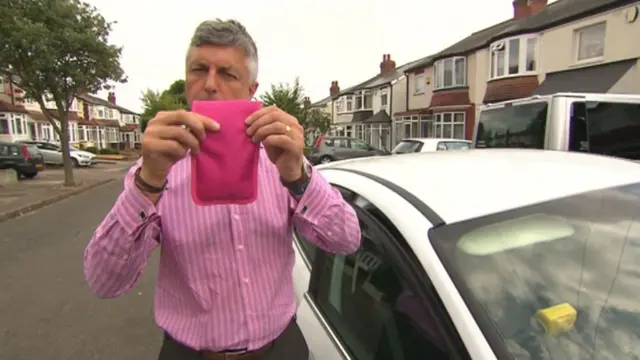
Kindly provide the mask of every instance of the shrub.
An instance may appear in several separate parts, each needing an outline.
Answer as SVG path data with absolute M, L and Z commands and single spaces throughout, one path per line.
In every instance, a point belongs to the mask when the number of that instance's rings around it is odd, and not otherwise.
M 98 148 L 93 146 L 94 147 L 87 147 L 83 150 L 94 154 L 96 154 L 98 153 Z
M 118 153 L 119 152 L 115 149 L 111 148 L 104 148 L 99 150 L 99 154 L 110 155 L 117 155 Z

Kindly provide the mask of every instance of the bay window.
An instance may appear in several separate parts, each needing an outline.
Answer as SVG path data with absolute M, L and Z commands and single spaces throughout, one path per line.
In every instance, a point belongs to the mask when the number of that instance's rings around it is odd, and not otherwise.
M 434 76 L 435 74 L 434 90 L 456 87 L 463 87 L 467 85 L 466 80 L 466 57 L 453 57 L 437 61 L 434 66 Z
M 434 138 L 446 138 L 465 139 L 465 112 L 449 112 L 447 113 L 439 113 L 434 115 Z
M 490 49 L 490 61 L 489 78 L 494 79 L 511 76 L 534 75 L 537 71 L 538 39 L 537 35 L 526 35 L 503 40 L 491 44 Z
M 353 110 L 357 111 L 360 110 L 369 110 L 373 108 L 372 94 L 372 90 L 361 90 L 363 91 L 356 92 L 354 98 L 355 96 L 355 105 Z

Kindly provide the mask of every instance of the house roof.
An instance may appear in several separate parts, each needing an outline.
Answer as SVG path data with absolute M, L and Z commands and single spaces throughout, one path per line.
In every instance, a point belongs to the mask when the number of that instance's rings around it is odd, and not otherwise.
M 24 113 L 27 113 L 27 111 L 23 106 L 15 105 L 12 104 L 8 102 L 2 101 L 0 101 L 0 112 Z
M 78 94 L 77 97 L 87 102 L 91 103 L 95 105 L 100 105 L 116 109 L 122 113 L 130 114 L 139 115 L 139 114 L 135 112 L 108 101 L 92 95 L 88 94 Z
M 538 13 L 522 19 L 518 21 L 513 21 L 502 31 L 489 39 L 491 41 L 515 35 L 539 31 L 566 23 L 611 9 L 636 2 L 636 0 L 560 0 L 548 5 Z
M 458 55 L 465 55 L 471 52 L 488 46 L 493 42 L 500 39 L 521 34 L 536 32 L 601 12 L 627 4 L 633 3 L 637 0 L 559 0 L 548 5 L 538 13 L 519 20 L 510 19 L 473 33 L 467 37 L 407 69 L 406 71 L 410 72 L 433 64 L 437 60 Z
M 332 100 L 331 96 L 329 96 L 325 98 L 314 103 L 309 106 L 313 107 L 321 107 L 327 105 Z
M 395 71 L 384 74 L 378 74 L 367 80 L 356 85 L 341 91 L 338 96 L 350 94 L 357 90 L 367 89 L 372 88 L 378 87 L 389 84 L 394 80 L 404 75 L 408 68 L 412 67 L 418 62 L 422 61 L 426 58 L 420 58 L 422 59 L 415 60 L 398 67 L 396 67 Z

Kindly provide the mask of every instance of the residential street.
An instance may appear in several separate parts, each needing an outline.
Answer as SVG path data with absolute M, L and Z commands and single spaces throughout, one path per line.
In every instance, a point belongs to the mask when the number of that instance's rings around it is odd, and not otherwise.
M 153 260 L 131 294 L 118 299 L 102 300 L 93 297 L 85 284 L 82 267 L 83 251 L 94 229 L 113 204 L 122 186 L 120 180 L 80 194 L 19 218 L 0 223 L 0 359 L 13 360 L 49 359 L 54 360 L 80 360 L 103 359 L 131 360 L 154 359 L 157 354 L 162 334 L 154 325 L 152 312 L 152 298 L 158 259 Z

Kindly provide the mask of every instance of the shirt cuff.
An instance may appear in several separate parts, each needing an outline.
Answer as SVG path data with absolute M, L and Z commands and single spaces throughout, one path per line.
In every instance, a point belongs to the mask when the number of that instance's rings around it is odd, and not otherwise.
M 336 194 L 337 190 L 333 188 L 323 176 L 319 172 L 312 168 L 308 185 L 302 197 L 298 200 L 290 194 L 291 197 L 295 205 L 294 216 L 300 216 L 307 222 L 316 225 L 321 218 L 326 209 L 330 206 L 331 202 Z M 341 196 L 338 192 L 337 196 Z
M 119 197 L 115 205 L 115 211 L 119 222 L 123 228 L 128 234 L 133 236 L 148 224 L 159 220 L 159 216 L 153 203 L 146 197 L 142 193 L 133 183 L 133 179 L 129 179 L 129 183 L 125 184 L 125 189 Z

